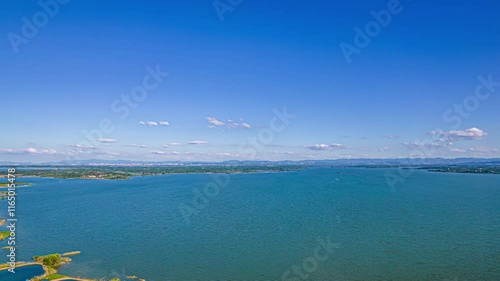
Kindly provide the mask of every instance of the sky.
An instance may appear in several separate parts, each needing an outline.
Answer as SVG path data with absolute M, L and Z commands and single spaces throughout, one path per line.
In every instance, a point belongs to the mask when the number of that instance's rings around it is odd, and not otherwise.
M 157 161 L 289 160 L 354 158 L 459 157 L 500 157 L 500 22 L 498 1 L 451 1 L 407 0 L 335 1 L 204 0 L 182 1 L 4 0 L 0 5 L 1 60 L 0 69 L 1 120 L 0 161 L 35 162 L 88 159 L 115 159 Z

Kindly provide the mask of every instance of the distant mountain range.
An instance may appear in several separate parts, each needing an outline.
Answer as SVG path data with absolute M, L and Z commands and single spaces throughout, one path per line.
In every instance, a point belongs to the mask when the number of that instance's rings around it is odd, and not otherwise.
M 194 162 L 172 161 L 143 161 L 121 160 L 102 160 L 96 159 L 72 161 L 65 161 L 38 163 L 22 162 L 12 162 L 0 161 L 0 165 L 4 166 L 21 165 L 54 166 L 67 166 L 71 165 L 78 166 L 115 165 L 135 165 L 139 166 L 158 165 L 299 165 L 322 166 L 409 166 L 413 166 L 451 165 L 500 165 L 500 158 L 456 158 L 452 159 L 440 158 L 406 158 L 378 159 L 361 158 L 357 159 L 313 160 L 304 160 L 294 161 L 290 160 L 278 161 L 266 161 L 255 160 L 247 161 L 233 160 L 217 162 Z

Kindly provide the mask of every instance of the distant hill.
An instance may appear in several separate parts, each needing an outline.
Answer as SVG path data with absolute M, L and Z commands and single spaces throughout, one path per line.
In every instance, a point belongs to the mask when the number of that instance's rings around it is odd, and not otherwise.
M 487 165 L 500 166 L 500 158 L 456 158 L 452 159 L 440 158 L 404 158 L 382 159 L 358 158 L 360 159 L 304 160 L 294 161 L 290 160 L 280 161 L 269 161 L 259 160 L 247 161 L 233 160 L 217 162 L 207 162 L 195 161 L 191 162 L 175 161 L 144 161 L 122 160 L 104 160 L 96 159 L 72 161 L 64 161 L 40 163 L 18 162 L 0 162 L 1 166 L 25 165 L 48 166 L 103 166 L 108 165 L 112 166 L 117 165 L 297 165 L 320 166 L 400 166 L 445 165 Z

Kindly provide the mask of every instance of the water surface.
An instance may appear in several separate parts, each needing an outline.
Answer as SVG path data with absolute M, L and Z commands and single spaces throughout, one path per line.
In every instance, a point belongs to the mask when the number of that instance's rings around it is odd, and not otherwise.
M 39 265 L 31 265 L 27 266 L 19 267 L 15 269 L 15 273 L 12 273 L 6 270 L 0 271 L 0 280 L 5 281 L 25 281 L 34 277 L 44 274 L 43 266 Z
M 125 181 L 29 178 L 36 185 L 18 190 L 18 256 L 29 261 L 33 256 L 57 252 L 82 251 L 81 255 L 72 257 L 73 262 L 60 270 L 62 274 L 95 278 L 135 275 L 150 281 L 183 280 L 282 280 L 283 273 L 313 254 L 319 239 L 329 237 L 340 246 L 311 273 L 307 273 L 307 280 L 455 280 L 500 280 L 500 176 L 493 175 L 431 173 L 418 170 L 392 189 L 388 186 L 384 174 L 394 169 L 312 169 L 296 172 L 229 175 L 229 184 L 210 200 L 207 206 L 191 216 L 189 225 L 180 213 L 179 205 L 193 206 L 194 189 L 201 190 L 214 179 L 208 174 L 169 175 L 149 177 L 136 177 Z M 5 214 L 4 200 L 0 206 L 0 216 Z

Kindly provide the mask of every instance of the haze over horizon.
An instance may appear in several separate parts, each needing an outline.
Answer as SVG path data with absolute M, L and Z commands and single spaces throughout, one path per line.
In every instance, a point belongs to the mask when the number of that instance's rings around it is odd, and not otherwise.
M 1 10 L 3 63 L 0 69 L 3 107 L 0 116 L 3 121 L 0 154 L 0 161 L 33 162 L 91 159 L 158 161 L 297 160 L 358 158 L 461 157 L 500 158 L 500 153 L 500 67 L 500 35 L 500 20 L 497 15 L 500 3 L 493 1 L 371 1 L 341 2 L 320 1 L 306 4 L 302 1 L 272 2 L 260 0 L 245 1 L 233 6 L 216 6 L 213 1 L 128 1 L 112 2 L 43 0 L 39 1 L 5 1 Z M 41 24 L 45 12 L 47 21 Z

